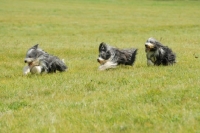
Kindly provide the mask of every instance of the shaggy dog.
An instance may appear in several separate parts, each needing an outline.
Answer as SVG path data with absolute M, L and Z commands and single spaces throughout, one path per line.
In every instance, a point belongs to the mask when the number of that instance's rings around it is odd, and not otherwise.
M 133 65 L 135 61 L 137 52 L 137 49 L 132 48 L 130 49 L 121 49 L 115 48 L 103 42 L 99 45 L 99 56 L 97 60 L 100 63 L 99 70 L 103 70 L 111 68 L 115 68 L 116 66 L 121 64 L 126 65 Z
M 146 42 L 145 45 L 145 49 L 147 61 L 147 65 L 157 65 L 155 66 L 164 65 L 174 65 L 172 64 L 176 63 L 176 57 L 175 53 L 173 53 L 171 49 L 166 46 L 163 46 L 160 42 L 153 38 L 149 38 Z
M 61 60 L 57 57 L 49 54 L 42 50 L 43 49 L 38 48 L 38 44 L 36 44 L 36 45 L 32 47 L 27 51 L 26 56 L 24 60 L 24 62 L 28 64 L 28 65 L 24 67 L 23 72 L 25 75 L 31 72 L 33 74 L 39 74 L 44 72 L 49 73 L 53 73 L 57 71 L 57 70 L 61 72 L 65 71 L 67 68 L 67 67 L 64 62 L 64 60 Z

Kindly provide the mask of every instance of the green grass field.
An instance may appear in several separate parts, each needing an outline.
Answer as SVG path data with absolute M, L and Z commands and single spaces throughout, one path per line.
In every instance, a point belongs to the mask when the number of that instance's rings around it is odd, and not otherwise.
M 0 75 L 0 133 L 33 133 L 37 132 L 46 133 L 50 132 L 67 133 L 96 133 L 100 132 L 105 133 L 161 133 L 200 133 L 200 67 L 200 1 L 156 1 L 112 0 L 56 0 L 0 0 L 0 66 L 1 70 Z M 69 68 L 67 72 L 61 73 L 23 76 L 22 70 L 25 65 L 24 60 L 26 52 L 29 48 L 37 43 L 43 49 L 49 53 L 65 59 L 66 64 Z M 115 69 L 103 71 L 98 70 L 99 65 L 96 60 L 98 56 L 98 47 L 101 42 L 106 42 L 113 46 L 120 48 L 126 48 L 133 47 L 139 49 L 136 62 L 134 66 L 120 66 Z M 173 49 L 177 56 L 177 64 L 173 66 L 148 67 L 146 63 L 146 57 L 144 49 L 144 43 L 149 37 L 153 37 Z

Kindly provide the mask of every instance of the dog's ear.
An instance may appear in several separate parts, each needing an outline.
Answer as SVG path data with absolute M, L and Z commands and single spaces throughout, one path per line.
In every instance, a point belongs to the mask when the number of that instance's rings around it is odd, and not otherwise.
M 33 49 L 37 49 L 39 44 L 37 44 L 32 47 Z
M 99 51 L 106 51 L 106 43 L 102 42 L 99 46 Z

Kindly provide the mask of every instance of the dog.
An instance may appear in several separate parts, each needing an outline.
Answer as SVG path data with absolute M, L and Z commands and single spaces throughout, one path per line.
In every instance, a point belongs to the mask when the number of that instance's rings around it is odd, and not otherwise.
M 62 72 L 67 70 L 67 66 L 65 65 L 64 60 L 61 60 L 56 56 L 51 55 L 44 51 L 37 46 L 40 44 L 36 44 L 27 51 L 26 56 L 24 60 L 24 62 L 28 64 L 29 65 L 25 66 L 23 70 L 23 74 L 26 75 L 29 73 L 35 74 L 48 73 L 56 73 L 54 72 L 58 71 Z
M 174 52 L 169 48 L 168 47 L 163 45 L 158 41 L 152 37 L 148 39 L 145 44 L 145 49 L 147 61 L 147 64 L 148 66 L 153 65 L 157 66 L 162 65 L 166 66 L 168 65 L 172 65 L 176 63 L 176 56 Z
M 134 48 L 126 49 L 120 49 L 110 46 L 107 44 L 103 42 L 101 44 L 100 42 L 99 49 L 99 55 L 97 59 L 98 62 L 100 63 L 99 70 L 105 70 L 110 68 L 114 68 L 118 65 L 122 64 L 123 65 L 131 65 L 131 67 L 134 63 L 136 58 L 137 51 L 138 50 Z

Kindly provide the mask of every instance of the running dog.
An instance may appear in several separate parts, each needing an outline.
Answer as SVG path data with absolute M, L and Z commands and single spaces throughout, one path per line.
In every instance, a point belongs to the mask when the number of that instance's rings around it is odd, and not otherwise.
M 151 38 L 148 39 L 145 44 L 145 49 L 147 61 L 147 65 L 149 66 L 152 65 L 157 65 L 155 66 L 163 65 L 165 66 L 170 65 L 174 65 L 172 64 L 176 63 L 176 56 L 171 49 L 166 46 L 162 45 L 160 42 L 155 39 L 151 37 Z
M 27 75 L 29 73 L 35 74 L 39 74 L 44 72 L 45 73 L 56 73 L 54 72 L 59 71 L 61 72 L 66 71 L 67 67 L 64 62 L 64 60 L 61 60 L 56 56 L 51 55 L 44 51 L 38 47 L 38 44 L 36 44 L 36 45 L 32 47 L 27 51 L 26 56 L 24 60 L 24 62 L 28 64 L 28 65 L 24 67 L 23 71 L 24 75 Z
M 110 46 L 107 44 L 103 42 L 99 45 L 99 56 L 97 60 L 100 63 L 99 70 L 105 70 L 110 68 L 114 68 L 118 65 L 122 64 L 123 65 L 131 65 L 131 67 L 134 63 L 136 58 L 137 51 L 138 50 L 134 48 L 126 49 L 120 49 Z

